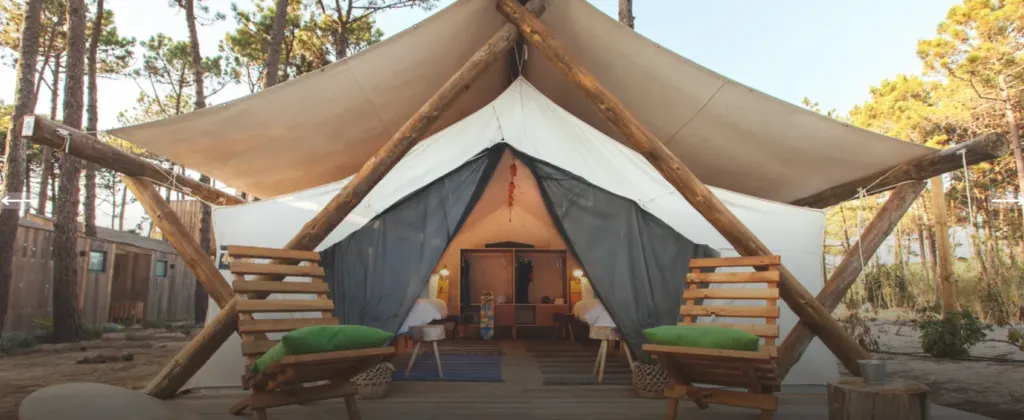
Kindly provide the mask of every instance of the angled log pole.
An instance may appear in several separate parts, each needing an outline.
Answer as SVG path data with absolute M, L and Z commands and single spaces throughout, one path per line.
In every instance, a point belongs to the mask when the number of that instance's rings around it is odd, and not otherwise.
M 645 157 L 717 231 L 723 235 L 742 256 L 756 256 L 770 255 L 771 251 L 681 162 L 650 132 L 568 52 L 564 46 L 555 39 L 539 19 L 513 0 L 497 0 L 498 10 L 523 33 L 528 43 L 539 51 L 572 82 L 586 94 L 598 112 L 632 143 L 633 148 Z M 869 355 L 815 299 L 785 267 L 780 266 L 781 282 L 780 293 L 782 298 L 852 373 L 859 375 L 858 360 L 869 359 Z
M 180 389 L 184 386 L 227 340 L 234 332 L 238 326 L 237 300 L 231 299 L 204 327 L 147 385 L 143 392 L 157 398 L 165 399 L 174 397 Z
M 418 141 L 429 128 L 480 75 L 493 63 L 506 54 L 516 40 L 519 33 L 513 24 L 505 24 L 413 115 L 385 145 L 368 160 L 349 183 L 334 197 L 285 245 L 284 249 L 313 250 L 333 231 Z M 545 10 L 543 0 L 531 0 L 526 7 L 533 12 L 540 14 Z M 255 280 L 281 281 L 282 277 L 265 276 Z M 287 261 L 277 261 L 278 264 L 295 264 Z
M 214 300 L 220 308 L 224 308 L 233 297 L 233 292 L 231 287 L 218 270 L 211 259 L 202 249 L 168 204 L 155 188 L 151 182 L 142 178 L 121 176 L 122 180 L 143 207 L 152 220 L 164 234 L 171 245 L 183 259 L 186 265 L 195 275 L 198 281 Z
M 288 249 L 313 250 L 334 229 L 419 139 L 436 119 L 451 105 L 461 92 L 465 91 L 487 67 L 504 54 L 514 42 L 518 32 L 512 24 L 506 24 L 479 50 L 469 60 L 396 134 L 391 140 L 366 163 L 353 180 L 320 211 L 287 245 Z M 237 313 L 232 299 L 203 329 L 197 337 L 172 360 L 146 388 L 146 393 L 159 398 L 171 398 L 224 343 L 237 327 Z M 528 6 L 539 13 L 543 11 L 543 1 L 531 0 Z M 281 280 L 281 277 L 266 277 L 261 280 Z
M 95 137 L 91 135 L 40 116 L 31 115 L 24 117 L 23 135 L 35 143 L 58 150 L 67 150 L 69 154 L 122 174 L 135 177 L 147 178 L 160 184 L 167 185 L 208 203 L 219 205 L 233 205 L 245 203 L 242 199 L 187 177 L 176 177 L 169 171 L 134 155 L 101 142 Z M 67 137 L 61 133 L 67 133 Z
M 915 181 L 898 186 L 879 210 L 863 232 L 858 240 L 846 253 L 838 266 L 818 294 L 816 299 L 828 312 L 834 311 L 842 299 L 853 285 L 863 269 L 863 262 L 871 259 L 924 189 L 926 183 L 922 181 Z M 800 320 L 786 336 L 781 345 L 776 363 L 779 378 L 784 378 L 800 358 L 813 339 L 813 334 L 804 322 Z
M 921 157 L 859 179 L 853 180 L 794 201 L 789 204 L 815 208 L 825 208 L 848 200 L 858 194 L 861 189 L 868 189 L 867 194 L 882 193 L 906 181 L 925 181 L 933 177 L 961 168 L 965 158 L 968 166 L 998 158 L 1008 153 L 1010 149 L 1009 143 L 1002 133 L 990 133 L 939 151 Z

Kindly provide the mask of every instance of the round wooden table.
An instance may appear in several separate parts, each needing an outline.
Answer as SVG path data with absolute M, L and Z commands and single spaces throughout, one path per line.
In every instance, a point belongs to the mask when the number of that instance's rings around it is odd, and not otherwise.
M 896 379 L 890 379 L 882 384 L 870 384 L 859 378 L 844 378 L 828 384 L 828 398 L 829 420 L 925 420 L 929 418 L 928 387 L 923 384 Z

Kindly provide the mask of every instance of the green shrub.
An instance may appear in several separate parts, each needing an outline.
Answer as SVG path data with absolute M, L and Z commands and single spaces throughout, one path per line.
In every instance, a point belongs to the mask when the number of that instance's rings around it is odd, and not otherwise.
M 976 318 L 970 311 L 965 310 L 961 312 L 950 312 L 941 317 L 934 315 L 929 315 L 923 320 L 918 322 L 915 328 L 921 332 L 921 345 L 924 352 L 935 357 L 946 358 L 954 358 L 968 356 L 971 348 L 986 338 L 986 331 L 992 331 L 991 327 L 985 326 L 980 319 Z
M 167 327 L 167 323 L 165 320 L 157 319 L 155 320 L 144 320 L 142 323 L 143 328 L 148 329 L 162 329 Z
M 11 333 L 0 337 L 0 353 L 7 353 L 15 349 L 22 349 L 31 348 L 37 345 L 37 342 L 33 336 L 19 333 Z
M 53 331 L 53 320 L 50 318 L 42 318 L 40 319 L 33 319 L 32 323 L 36 330 L 45 335 L 52 335 Z
M 83 340 L 98 340 L 103 338 L 104 330 L 103 326 L 83 326 Z

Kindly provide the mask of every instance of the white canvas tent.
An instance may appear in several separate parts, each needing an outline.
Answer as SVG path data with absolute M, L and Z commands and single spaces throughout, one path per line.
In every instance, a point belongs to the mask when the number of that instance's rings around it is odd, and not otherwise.
M 397 164 L 317 250 L 323 249 L 337 243 L 413 192 L 442 177 L 491 147 L 503 142 L 524 154 L 562 169 L 602 189 L 632 201 L 679 233 L 695 242 L 709 245 L 725 255 L 736 255 L 729 244 L 644 158 L 562 108 L 524 79 L 518 79 L 492 102 L 420 143 Z M 822 253 L 825 219 L 823 212 L 769 201 L 720 189 L 712 189 L 717 197 L 775 253 L 812 294 L 821 289 L 823 281 Z M 348 179 L 310 189 L 282 195 L 254 203 L 214 209 L 214 228 L 219 244 L 281 247 L 347 183 Z M 189 387 L 238 387 L 243 367 L 238 338 L 233 335 L 190 381 Z M 835 357 L 816 340 L 785 379 L 787 385 L 822 384 L 839 376 Z M 799 320 L 788 307 L 782 307 L 779 324 L 784 336 Z M 503 202 L 493 203 L 485 194 L 476 205 L 501 207 Z M 207 319 L 213 319 L 218 310 L 212 301 Z

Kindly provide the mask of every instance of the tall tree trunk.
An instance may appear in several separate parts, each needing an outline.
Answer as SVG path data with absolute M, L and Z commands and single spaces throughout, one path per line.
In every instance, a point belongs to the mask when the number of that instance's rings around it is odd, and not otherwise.
M 926 284 L 931 284 L 931 275 L 930 265 L 925 243 L 926 243 L 924 232 L 926 228 L 923 223 L 923 219 L 920 212 L 916 212 L 915 219 L 917 231 L 917 236 L 919 251 L 920 268 L 922 276 L 926 282 Z
M 115 229 L 116 225 L 116 217 L 118 208 L 117 191 L 117 184 L 115 183 L 113 188 L 111 192 L 111 196 L 112 210 L 110 214 L 110 223 L 109 225 L 111 229 Z
M 198 36 L 196 26 L 195 7 L 195 0 L 184 0 L 190 39 L 193 74 L 195 90 L 195 109 L 199 110 L 206 107 L 203 79 L 202 61 Z M 208 256 L 211 251 L 211 227 L 212 217 L 210 205 L 201 203 L 200 233 L 200 246 Z M 194 314 L 196 323 L 204 323 L 208 304 L 208 295 L 204 288 L 197 284 L 195 288 L 195 307 Z M 200 174 L 199 182 L 210 185 L 210 178 L 205 174 Z
M 83 335 L 77 303 L 78 299 L 79 261 L 77 253 L 77 221 L 80 189 L 81 165 L 77 158 L 64 153 L 60 160 L 60 179 L 54 228 L 53 255 L 54 266 L 53 287 L 53 338 L 56 343 L 79 341 Z M 72 128 L 82 129 L 86 42 L 86 11 L 85 0 L 68 0 L 68 46 L 65 89 L 63 105 L 64 124 Z
M 31 167 L 27 154 L 30 145 L 23 143 L 24 151 L 22 161 L 23 161 L 22 165 L 24 170 L 24 177 L 23 181 L 24 189 L 22 194 L 25 200 L 30 200 L 32 196 Z M 22 207 L 22 216 L 27 215 L 32 209 L 31 204 L 26 202 Z
M 1013 100 L 1010 96 L 1005 75 L 999 74 L 998 79 L 1000 93 L 1003 100 L 1004 108 L 1009 131 L 1009 136 L 1013 152 L 1017 176 L 1018 191 L 1024 191 L 1024 155 L 1021 150 L 1021 145 L 1019 131 L 1013 106 Z M 1021 242 L 1021 252 L 1024 253 L 1024 239 Z M 1021 210 L 1024 211 L 1024 206 Z M 1021 232 L 1024 233 L 1024 228 Z
M 104 0 L 97 0 L 96 15 L 93 25 L 89 43 L 87 64 L 88 94 L 86 131 L 91 133 L 98 132 L 98 104 L 97 81 L 97 62 L 98 48 L 103 25 L 104 9 Z M 84 217 L 84 232 L 86 236 L 96 237 L 96 165 L 90 162 L 85 162 L 85 182 Z
M 39 73 L 36 77 L 34 93 L 34 97 L 33 99 L 37 101 L 44 77 L 44 70 L 48 67 L 51 55 L 56 38 L 59 25 L 54 25 L 50 30 L 47 39 L 47 44 L 43 51 L 43 62 L 39 69 Z M 63 16 L 58 19 L 63 22 Z
M 17 79 L 15 107 L 12 117 L 12 125 L 7 134 L 5 150 L 4 182 L 2 196 L 22 199 L 23 188 L 26 182 L 23 178 L 26 165 L 25 143 L 21 137 L 21 118 L 32 112 L 35 104 L 35 93 L 33 84 L 35 77 L 39 39 L 39 33 L 42 9 L 42 0 L 30 0 L 26 3 L 20 53 L 17 65 Z M 2 333 L 9 302 L 9 292 L 13 274 L 12 267 L 20 209 L 28 204 L 20 202 L 17 206 L 0 210 L 0 333 Z
M 932 200 L 935 213 L 935 233 L 938 245 L 938 275 L 943 313 L 955 312 L 959 310 L 954 269 L 955 256 L 949 242 L 948 219 L 946 210 L 945 195 L 941 176 L 930 178 Z
M 43 145 L 41 157 L 42 161 L 42 166 L 39 183 L 40 187 L 36 210 L 38 215 L 46 215 L 46 207 L 49 201 L 50 193 L 50 181 L 53 171 L 53 150 Z M 50 117 L 54 120 L 58 120 L 57 115 L 60 93 L 58 88 L 60 80 L 62 60 L 61 62 L 62 53 L 58 53 L 54 59 L 51 90 L 51 102 Z M 59 21 L 63 22 L 63 18 Z
M 122 186 L 121 195 L 121 206 L 119 211 L 118 220 L 118 231 L 124 231 L 125 210 L 127 203 L 127 188 Z
M 289 0 L 277 0 L 276 3 L 275 13 L 268 51 L 263 88 L 265 89 L 277 84 L 280 72 L 280 62 L 282 45 L 284 37 L 284 30 L 286 26 Z
M 634 29 L 634 25 L 635 17 L 633 14 L 633 0 L 619 0 L 618 5 L 618 14 L 619 22 L 625 25 L 631 29 Z

